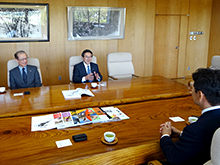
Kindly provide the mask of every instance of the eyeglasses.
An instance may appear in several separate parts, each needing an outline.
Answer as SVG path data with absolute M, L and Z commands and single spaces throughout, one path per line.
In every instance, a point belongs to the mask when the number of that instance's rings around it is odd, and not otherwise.
M 27 58 L 17 59 L 20 61 L 28 60 L 28 56 Z
M 92 58 L 92 56 L 85 56 L 85 58 Z
M 194 82 L 195 81 L 191 80 L 188 82 L 188 86 L 190 90 L 191 89 L 192 90 L 194 83 Z

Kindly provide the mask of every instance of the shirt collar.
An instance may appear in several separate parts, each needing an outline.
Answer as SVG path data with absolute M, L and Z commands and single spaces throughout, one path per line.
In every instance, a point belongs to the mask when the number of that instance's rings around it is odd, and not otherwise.
M 23 69 L 19 64 L 18 66 L 20 71 L 22 72 L 22 68 Z M 27 72 L 27 65 L 23 68 L 25 68 L 25 72 Z
M 86 69 L 87 67 L 88 66 L 91 68 L 89 63 L 89 65 L 88 65 L 83 61 L 83 63 Z
M 218 106 L 212 106 L 203 110 L 202 109 L 202 114 L 207 112 L 210 111 L 218 109 L 220 109 L 220 105 L 216 105 Z

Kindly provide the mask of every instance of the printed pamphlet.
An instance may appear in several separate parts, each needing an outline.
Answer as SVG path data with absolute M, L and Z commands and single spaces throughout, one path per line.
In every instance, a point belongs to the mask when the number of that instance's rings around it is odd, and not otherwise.
M 116 107 L 111 107 L 113 106 L 109 107 L 101 107 L 102 110 L 110 116 L 112 120 L 117 120 L 115 121 L 119 120 L 122 120 L 129 119 L 129 117 Z
M 42 116 L 32 117 L 31 127 L 31 131 L 42 131 L 56 128 L 59 129 L 63 129 L 65 128 L 78 126 L 88 124 L 95 123 L 99 123 L 112 121 L 116 121 L 120 120 L 129 119 L 129 117 L 116 107 L 104 107 L 100 108 L 96 107 L 94 108 L 89 108 L 77 110 L 68 111 L 64 112 L 60 112 L 53 114 L 46 115 Z
M 94 97 L 94 94 L 88 89 L 77 88 L 76 90 L 63 90 L 62 93 L 65 99 L 81 99 L 81 96 L 84 95 L 90 96 Z

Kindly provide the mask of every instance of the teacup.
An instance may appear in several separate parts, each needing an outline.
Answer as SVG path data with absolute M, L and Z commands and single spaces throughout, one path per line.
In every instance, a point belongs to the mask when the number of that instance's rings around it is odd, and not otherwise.
M 96 83 L 91 83 L 91 86 L 94 88 L 96 88 L 98 84 Z
M 3 87 L 0 87 L 0 93 L 5 92 L 5 89 L 7 88 Z
M 197 121 L 198 119 L 198 117 L 188 117 L 188 121 L 189 123 L 193 123 Z
M 106 141 L 110 143 L 114 141 L 115 139 L 115 133 L 113 132 L 108 132 L 110 131 L 104 133 L 105 142 Z

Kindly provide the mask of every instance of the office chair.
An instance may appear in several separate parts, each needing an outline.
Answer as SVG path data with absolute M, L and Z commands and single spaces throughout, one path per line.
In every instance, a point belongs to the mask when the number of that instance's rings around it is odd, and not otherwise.
M 83 61 L 82 56 L 71 56 L 69 59 L 69 79 L 71 83 L 72 81 L 72 80 L 74 65 L 75 65 Z M 97 59 L 94 55 L 92 58 L 92 62 L 95 63 L 97 63 Z
M 218 55 L 216 55 L 212 57 L 211 64 L 210 68 L 213 69 L 220 69 L 220 56 Z
M 139 77 L 134 74 L 134 69 L 132 61 L 132 54 L 128 52 L 118 52 L 114 53 L 109 53 L 107 56 L 107 60 L 108 76 L 109 78 L 114 80 L 126 78 Z
M 212 139 L 211 148 L 211 160 L 207 161 L 204 165 L 220 165 L 220 128 L 218 128 L 215 132 Z
M 151 160 L 153 161 L 149 161 L 147 165 L 163 165 L 157 160 Z
M 28 65 L 31 65 L 36 66 L 40 76 L 41 84 L 42 82 L 42 77 L 41 72 L 39 59 L 35 58 L 28 58 Z M 18 66 L 18 63 L 14 60 L 16 59 L 12 59 L 8 61 L 7 64 L 7 73 L 8 87 L 10 87 L 9 75 L 9 71 L 14 68 Z

